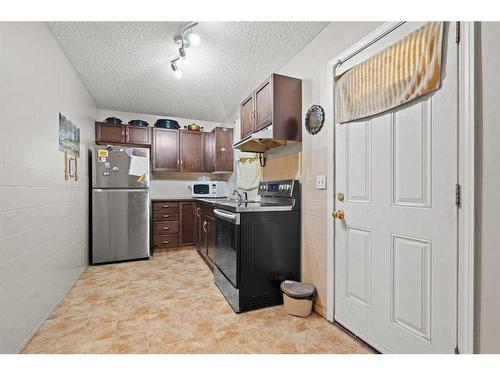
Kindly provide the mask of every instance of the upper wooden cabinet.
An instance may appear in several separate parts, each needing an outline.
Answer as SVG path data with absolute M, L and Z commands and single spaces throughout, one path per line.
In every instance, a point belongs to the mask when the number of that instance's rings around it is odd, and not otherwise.
M 121 144 L 142 145 L 151 146 L 151 128 L 126 125 L 115 125 L 102 122 L 95 122 L 95 139 L 97 144 Z
M 240 116 L 241 138 L 244 138 L 253 132 L 260 130 L 270 125 L 273 125 L 273 139 L 277 140 L 301 142 L 302 138 L 302 80 L 295 78 L 277 74 L 273 74 L 264 82 L 248 97 L 240 104 Z
M 224 127 L 217 127 L 209 133 L 204 133 L 205 135 L 204 142 L 205 172 L 214 173 L 231 173 L 233 170 L 233 150 L 232 146 L 233 140 L 233 129 Z
M 96 143 L 104 142 L 111 143 L 125 143 L 125 125 L 113 125 L 105 123 L 97 122 L 95 124 L 96 139 Z
M 176 130 L 153 128 L 152 159 L 152 172 L 166 172 L 179 171 L 180 167 L 179 158 L 180 155 L 179 150 L 179 130 Z
M 271 93 L 272 85 L 272 80 L 268 78 L 255 92 L 255 131 L 259 130 L 271 124 L 272 122 L 272 97 Z
M 204 134 L 204 171 L 210 173 L 215 171 L 215 132 L 214 130 L 208 134 L 208 132 Z
M 151 129 L 148 127 L 144 127 L 125 125 L 125 131 L 126 143 L 130 144 L 143 145 L 151 145 Z
M 253 94 L 248 97 L 241 103 L 240 112 L 240 122 L 241 138 L 243 138 L 250 134 L 254 132 L 255 128 L 255 122 L 254 115 L 255 111 L 254 100 L 254 96 Z
M 233 142 L 233 129 L 229 128 L 221 127 L 217 127 L 212 131 L 213 155 L 213 164 L 214 168 L 211 172 L 218 172 L 220 173 L 229 172 L 229 173 L 233 171 L 233 150 L 232 146 Z
M 180 151 L 180 170 L 183 172 L 204 172 L 204 133 L 199 131 L 188 131 L 182 130 L 180 133 L 180 142 L 181 146 Z
M 233 129 L 224 127 L 217 127 L 210 132 L 205 132 L 156 128 L 145 128 L 123 125 L 125 126 L 96 123 L 96 143 L 114 143 L 119 144 L 144 145 L 151 144 L 152 173 L 164 172 L 219 173 L 229 173 L 233 171 Z

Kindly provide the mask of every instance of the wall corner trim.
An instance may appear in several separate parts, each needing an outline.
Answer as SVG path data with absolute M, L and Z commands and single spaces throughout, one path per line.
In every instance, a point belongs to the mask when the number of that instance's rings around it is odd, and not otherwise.
M 459 127 L 459 143 L 458 147 L 459 157 L 458 182 L 461 187 L 462 201 L 458 211 L 458 313 L 457 318 L 458 324 L 457 331 L 458 349 L 460 353 L 470 354 L 474 352 L 474 268 L 475 246 L 475 81 L 475 22 L 460 22 L 460 29 L 461 39 L 458 48 L 459 70 L 459 111 L 458 115 Z

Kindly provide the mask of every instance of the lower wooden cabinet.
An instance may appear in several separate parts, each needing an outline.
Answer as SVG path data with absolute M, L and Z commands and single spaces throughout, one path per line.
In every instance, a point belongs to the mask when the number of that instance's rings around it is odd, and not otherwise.
M 212 271 L 214 266 L 216 237 L 215 239 L 216 228 L 215 227 L 214 204 L 207 202 L 185 199 L 187 200 L 153 200 L 153 241 L 153 251 L 169 250 L 173 250 L 187 246 L 191 246 L 195 245 L 198 252 Z
M 173 249 L 185 246 L 195 245 L 195 202 L 190 200 L 183 201 L 153 200 L 153 251 L 168 249 Z
M 213 211 L 214 205 L 207 202 L 196 202 L 197 228 L 198 237 L 197 240 L 197 251 L 204 260 L 210 269 L 213 271 L 215 252 L 215 219 Z
M 180 221 L 181 219 L 180 228 L 181 228 L 180 235 L 180 246 L 194 245 L 196 240 L 195 231 L 195 202 L 180 202 Z
M 215 260 L 215 218 L 213 217 L 208 217 L 207 215 L 206 219 L 207 237 L 207 256 L 209 261 L 213 264 Z

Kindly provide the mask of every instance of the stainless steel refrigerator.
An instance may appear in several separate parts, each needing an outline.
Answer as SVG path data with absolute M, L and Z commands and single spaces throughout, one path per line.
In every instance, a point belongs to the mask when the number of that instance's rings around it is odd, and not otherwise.
M 91 190 L 91 239 L 90 260 L 92 264 L 105 263 L 137 259 L 145 259 L 150 257 L 150 210 L 149 175 L 150 171 L 149 154 L 149 149 L 118 146 L 94 146 L 90 153 L 92 179 Z

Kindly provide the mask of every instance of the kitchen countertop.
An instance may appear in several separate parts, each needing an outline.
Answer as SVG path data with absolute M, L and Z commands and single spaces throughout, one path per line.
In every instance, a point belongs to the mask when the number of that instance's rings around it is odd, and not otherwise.
M 183 198 L 166 198 L 160 197 L 162 198 L 157 197 L 150 199 L 153 201 L 192 201 L 196 199 L 191 197 Z
M 150 200 L 154 202 L 157 201 L 176 201 L 180 202 L 185 201 L 200 201 L 210 203 L 218 203 L 216 202 L 222 200 L 226 200 L 229 198 L 201 198 L 197 197 L 179 198 L 161 198 L 155 197 L 157 198 L 153 198 Z
M 216 205 L 219 208 L 233 212 L 250 212 L 283 211 L 291 211 L 294 206 L 286 205 L 281 205 L 274 203 L 263 202 L 250 200 L 251 201 L 239 201 L 225 197 L 226 198 L 208 198 L 192 197 L 190 198 L 153 198 L 152 202 L 159 201 L 197 201 L 209 203 Z

